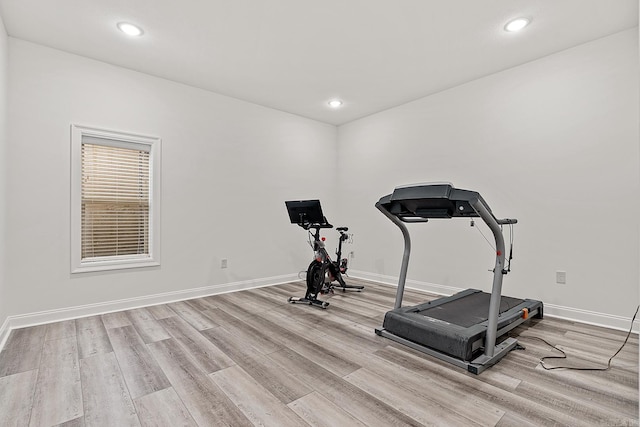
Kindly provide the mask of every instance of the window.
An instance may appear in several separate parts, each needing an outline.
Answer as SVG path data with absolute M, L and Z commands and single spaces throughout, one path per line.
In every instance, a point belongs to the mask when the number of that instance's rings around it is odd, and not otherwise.
M 71 133 L 72 151 L 71 219 L 72 223 L 72 273 L 159 265 L 160 153 L 160 140 L 156 138 L 122 133 L 72 125 Z

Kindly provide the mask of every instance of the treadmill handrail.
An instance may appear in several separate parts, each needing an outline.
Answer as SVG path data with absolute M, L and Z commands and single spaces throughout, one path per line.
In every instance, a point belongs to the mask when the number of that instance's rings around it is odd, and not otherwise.
M 414 217 L 399 217 L 393 216 L 399 219 L 401 221 L 405 223 L 413 223 L 428 222 L 429 220 L 428 218 Z
M 375 206 L 389 219 L 400 228 L 404 238 L 404 249 L 400 273 L 396 295 L 394 306 L 394 309 L 401 307 L 406 279 L 411 249 L 411 239 L 407 228 L 403 222 L 396 216 L 392 214 L 384 207 L 380 201 L 378 201 Z
M 489 357 L 494 355 L 496 339 L 497 339 L 497 327 L 502 289 L 502 282 L 504 273 L 505 249 L 504 237 L 499 223 L 483 204 L 477 200 L 472 203 L 472 207 L 477 211 L 493 233 L 496 245 L 496 258 L 488 318 L 487 333 L 485 341 L 485 355 Z

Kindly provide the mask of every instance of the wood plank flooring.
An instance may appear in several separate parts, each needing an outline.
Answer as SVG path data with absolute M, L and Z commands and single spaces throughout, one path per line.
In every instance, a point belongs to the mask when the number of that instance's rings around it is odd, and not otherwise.
M 304 294 L 302 282 L 237 292 L 14 330 L 0 354 L 0 426 L 377 426 L 638 426 L 638 336 L 634 334 L 606 372 L 557 370 L 547 371 L 539 364 L 539 358 L 557 354 L 538 338 L 542 338 L 567 351 L 570 366 L 603 366 L 622 343 L 626 333 L 552 318 L 535 320 L 512 331 L 526 349 L 512 351 L 501 362 L 477 376 L 376 335 L 373 329 L 380 326 L 385 312 L 392 307 L 396 288 L 350 279 L 367 287 L 363 292 L 336 292 L 328 309 L 286 303 L 288 297 Z M 404 304 L 414 304 L 436 298 L 432 295 L 408 290 Z

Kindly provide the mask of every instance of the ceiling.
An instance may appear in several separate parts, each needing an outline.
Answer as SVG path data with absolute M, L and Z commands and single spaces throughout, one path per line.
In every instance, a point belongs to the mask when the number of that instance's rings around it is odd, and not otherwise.
M 339 125 L 586 42 L 638 26 L 638 0 L 378 0 L 104 0 L 0 0 L 0 14 L 10 36 L 58 49 L 335 125 Z M 520 16 L 530 17 L 533 22 L 520 33 L 507 33 L 502 29 L 508 20 Z M 128 38 L 116 29 L 116 24 L 123 20 L 142 26 L 145 32 L 142 37 Z M 340 109 L 329 108 L 328 101 L 336 96 L 345 102 Z

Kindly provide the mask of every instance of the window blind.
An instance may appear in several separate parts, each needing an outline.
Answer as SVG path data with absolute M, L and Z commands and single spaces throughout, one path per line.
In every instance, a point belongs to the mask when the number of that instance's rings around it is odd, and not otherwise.
M 82 142 L 82 173 L 81 196 L 82 205 L 81 224 L 81 256 L 83 260 L 99 259 L 105 257 L 141 255 L 149 255 L 150 169 L 150 154 L 148 149 L 132 149 Z

